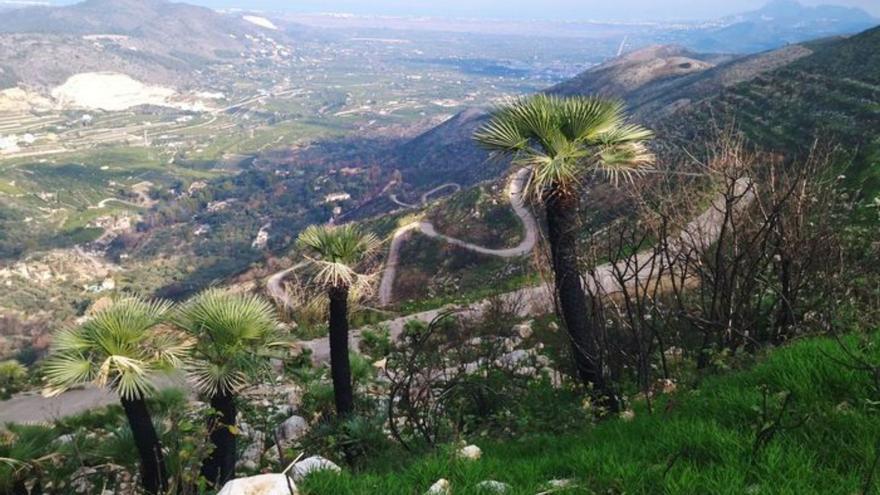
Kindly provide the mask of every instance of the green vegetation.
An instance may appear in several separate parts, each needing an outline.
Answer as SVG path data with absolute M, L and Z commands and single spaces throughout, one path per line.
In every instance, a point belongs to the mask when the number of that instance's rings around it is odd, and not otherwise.
M 869 373 L 851 367 L 848 353 L 834 339 L 818 337 L 767 353 L 753 368 L 707 377 L 657 401 L 650 411 L 644 402 L 634 407 L 634 419 L 612 419 L 562 434 L 534 434 L 504 441 L 473 438 L 484 451 L 480 461 L 458 460 L 453 444 L 433 454 L 410 458 L 402 464 L 399 455 L 380 456 L 357 474 L 316 474 L 299 487 L 304 494 L 409 494 L 423 491 L 440 478 L 449 479 L 454 494 L 479 494 L 478 482 L 492 479 L 512 485 L 511 494 L 534 494 L 550 489 L 549 480 L 570 479 L 572 486 L 552 493 L 660 493 L 677 494 L 714 493 L 725 494 L 760 493 L 788 494 L 811 493 L 841 494 L 868 493 L 880 488 L 880 480 L 871 474 L 879 452 L 880 424 L 876 402 L 879 392 Z M 842 344 L 875 363 L 880 362 L 880 334 L 850 335 Z
M 175 322 L 192 341 L 191 355 L 187 368 L 196 391 L 208 399 L 217 416 L 210 415 L 207 426 L 214 448 L 203 464 L 201 474 L 210 486 L 221 487 L 235 476 L 236 453 L 237 405 L 241 389 L 258 382 L 266 375 L 269 353 L 273 348 L 281 345 L 278 334 L 279 324 L 273 306 L 266 300 L 254 295 L 235 294 L 217 289 L 212 289 L 199 294 L 179 308 Z
M 140 458 L 141 481 L 147 494 L 158 495 L 168 489 L 168 473 L 162 447 L 145 400 L 155 391 L 153 380 L 157 374 L 181 367 L 185 346 L 166 332 L 155 330 L 163 323 L 170 308 L 166 303 L 153 303 L 138 299 L 124 299 L 97 314 L 82 326 L 62 331 L 55 335 L 53 346 L 53 356 L 45 365 L 47 381 L 54 394 L 59 394 L 72 387 L 92 382 L 100 387 L 108 387 L 118 394 L 129 423 Z
M 593 98 L 561 98 L 553 96 L 538 95 L 502 107 L 492 116 L 491 120 L 475 133 L 474 139 L 489 151 L 511 158 L 515 167 L 532 167 L 532 175 L 524 192 L 528 198 L 545 206 L 555 290 L 566 327 L 571 338 L 573 352 L 581 379 L 614 411 L 619 407 L 618 400 L 604 377 L 603 365 L 597 349 L 599 337 L 589 319 L 587 294 L 583 286 L 577 246 L 580 235 L 576 230 L 581 203 L 582 185 L 588 174 L 601 173 L 615 184 L 622 179 L 629 180 L 652 166 L 655 157 L 647 150 L 646 143 L 653 135 L 651 131 L 629 123 L 622 103 Z
M 356 226 L 349 224 L 341 226 L 312 226 L 303 231 L 297 242 L 300 248 L 307 252 L 308 265 L 313 273 L 311 277 L 313 283 L 325 290 L 329 301 L 329 321 L 330 363 L 336 412 L 341 418 L 351 415 L 354 410 L 353 384 L 349 351 L 349 302 L 353 293 L 363 292 L 367 288 L 368 278 L 359 272 L 360 267 L 369 261 L 380 245 L 378 238 L 371 234 L 362 234 Z

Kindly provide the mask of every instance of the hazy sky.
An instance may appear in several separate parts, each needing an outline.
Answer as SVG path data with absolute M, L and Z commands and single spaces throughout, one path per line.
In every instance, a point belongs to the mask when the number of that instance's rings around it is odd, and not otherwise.
M 707 19 L 758 8 L 767 0 L 499 0 L 188 0 L 192 2 L 215 7 L 244 7 L 252 9 L 283 10 L 306 12 L 346 12 L 362 14 L 476 17 L 564 19 L 603 19 L 634 20 Z M 801 0 L 805 4 L 832 4 L 862 7 L 880 18 L 880 0 Z

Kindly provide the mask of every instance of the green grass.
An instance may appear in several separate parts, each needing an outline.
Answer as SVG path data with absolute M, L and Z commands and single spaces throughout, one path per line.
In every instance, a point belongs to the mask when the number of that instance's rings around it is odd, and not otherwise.
M 483 448 L 483 458 L 471 462 L 455 459 L 452 446 L 424 456 L 390 453 L 359 473 L 313 475 L 299 486 L 303 495 L 386 494 L 421 494 L 440 477 L 450 479 L 453 495 L 479 493 L 476 484 L 491 479 L 511 484 L 511 494 L 535 494 L 547 489 L 548 480 L 563 478 L 575 480 L 578 487 L 554 493 L 783 494 L 863 494 L 880 439 L 880 410 L 868 399 L 878 399 L 869 374 L 844 367 L 835 360 L 847 360 L 837 343 L 825 338 L 803 341 L 767 355 L 752 369 L 704 379 L 696 389 L 683 391 L 656 404 L 652 415 L 643 404 L 635 405 L 636 417 L 630 423 L 616 418 L 563 435 L 541 435 L 502 442 L 468 438 Z M 782 419 L 783 428 L 761 448 L 755 449 L 757 433 L 767 423 L 761 418 L 766 389 L 769 415 L 775 417 L 781 409 L 784 394 L 792 395 Z M 875 334 L 866 352 L 875 363 L 880 359 L 880 341 Z M 876 476 L 867 491 L 874 493 L 880 488 L 880 476 Z M 854 346 L 855 336 L 845 341 Z

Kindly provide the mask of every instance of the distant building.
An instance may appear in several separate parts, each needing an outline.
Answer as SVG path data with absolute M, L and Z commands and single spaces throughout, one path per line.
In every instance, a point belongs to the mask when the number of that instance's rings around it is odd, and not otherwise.
M 336 193 L 325 195 L 325 203 L 331 203 L 349 200 L 351 198 L 350 194 L 344 192 Z

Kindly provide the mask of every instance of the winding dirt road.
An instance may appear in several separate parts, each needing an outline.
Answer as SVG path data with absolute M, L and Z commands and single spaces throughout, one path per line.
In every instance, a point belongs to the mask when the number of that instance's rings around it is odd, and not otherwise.
M 432 223 L 424 221 L 416 222 L 400 228 L 393 235 L 391 245 L 378 292 L 379 304 L 386 307 L 393 299 L 393 287 L 396 277 L 400 250 L 413 232 L 418 232 L 431 238 L 439 239 L 467 250 L 486 255 L 507 258 L 512 258 L 526 255 L 533 250 L 538 238 L 538 227 L 536 219 L 525 205 L 522 196 L 526 184 L 531 174 L 531 169 L 522 169 L 512 176 L 508 188 L 508 194 L 512 208 L 523 224 L 525 229 L 525 235 L 518 245 L 510 248 L 498 249 L 491 249 L 438 233 Z M 422 200 L 424 204 L 429 196 L 451 185 L 445 185 L 423 194 Z M 406 205 L 392 198 L 397 204 Z

